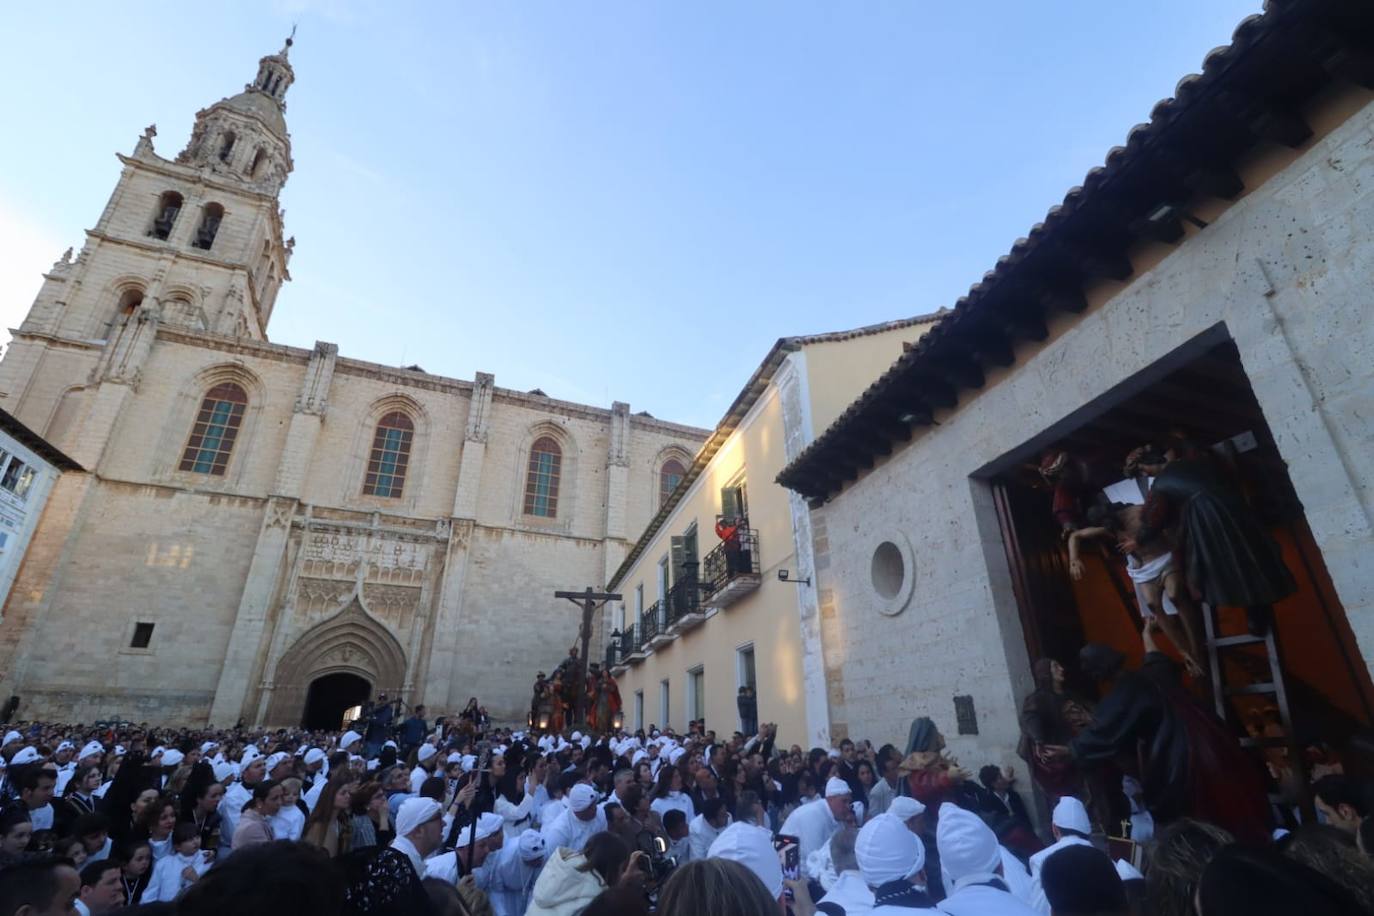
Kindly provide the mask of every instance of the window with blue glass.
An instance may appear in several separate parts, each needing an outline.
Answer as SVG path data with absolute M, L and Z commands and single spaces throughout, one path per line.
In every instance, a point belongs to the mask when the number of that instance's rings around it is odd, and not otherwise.
M 414 429 L 412 420 L 403 412 L 392 412 L 383 417 L 377 426 L 373 441 L 364 487 L 364 494 L 388 498 L 399 498 L 403 490 Z
M 532 445 L 529 459 L 523 511 L 527 515 L 549 518 L 556 518 L 561 470 L 561 449 L 555 440 L 546 436 L 539 439 Z
M 215 386 L 204 397 L 180 464 L 180 470 L 219 476 L 224 475 L 248 402 L 245 391 L 237 384 L 225 382 Z

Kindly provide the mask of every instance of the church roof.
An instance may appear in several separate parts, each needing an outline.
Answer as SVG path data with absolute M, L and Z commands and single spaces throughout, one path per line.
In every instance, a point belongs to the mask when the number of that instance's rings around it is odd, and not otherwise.
M 1232 165 L 1264 140 L 1297 149 L 1313 134 L 1299 110 L 1337 79 L 1374 89 L 1374 7 L 1363 0 L 1267 0 L 1264 13 L 1246 18 L 1236 27 L 1230 44 L 1207 53 L 1201 73 L 1183 77 L 1172 96 L 1156 103 L 1147 122 L 1130 129 L 1125 144 L 1108 151 L 1104 165 L 1096 168 L 998 261 L 921 340 L 913 345 L 777 476 L 777 481 L 817 505 L 836 495 L 900 441 L 911 439 L 913 425 L 931 426 L 935 409 L 957 410 L 969 399 L 959 392 L 984 386 L 984 366 L 1013 366 L 1017 342 L 1047 339 L 1046 318 L 1055 312 L 1081 314 L 1087 307 L 1083 286 L 1102 279 L 1127 282 L 1135 273 L 1127 251 L 1141 239 L 1177 243 L 1185 238 L 1186 201 L 1207 197 L 1236 198 L 1246 189 Z
M 7 411 L 0 409 L 0 430 L 7 434 L 61 471 L 84 470 L 79 464 L 45 439 L 30 429 Z

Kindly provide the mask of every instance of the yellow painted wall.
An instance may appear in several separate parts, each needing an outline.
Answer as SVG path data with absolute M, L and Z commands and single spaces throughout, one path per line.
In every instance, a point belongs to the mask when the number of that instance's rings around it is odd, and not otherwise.
M 892 365 L 901 354 L 904 342 L 917 340 L 933 325 L 934 321 L 842 341 L 812 343 L 805 347 L 812 416 L 812 432 L 817 436 L 824 432 L 854 399 Z

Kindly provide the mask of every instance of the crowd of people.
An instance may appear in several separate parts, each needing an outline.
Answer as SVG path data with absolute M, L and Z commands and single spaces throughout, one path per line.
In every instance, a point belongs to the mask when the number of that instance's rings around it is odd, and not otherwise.
M 913 909 L 956 916 L 1258 915 L 1302 908 L 1311 915 L 1374 913 L 1374 822 L 1362 786 L 1333 773 L 1316 783 L 1322 821 L 1258 843 L 1241 840 L 1216 824 L 1170 814 L 1143 848 L 1113 861 L 1080 796 L 1064 792 L 1054 804 L 1047 834 L 1036 834 L 1013 768 L 987 764 L 974 775 L 949 756 L 935 722 L 918 718 L 902 747 L 844 740 L 832 749 L 781 745 L 774 726 L 764 723 L 754 735 L 719 736 L 697 721 L 682 735 L 669 729 L 544 732 L 493 728 L 476 713 L 434 726 L 420 707 L 369 746 L 369 728 L 330 733 L 283 730 L 184 730 L 21 723 L 9 726 L 0 746 L 0 915 L 111 912 L 198 914 L 492 914 L 496 916 L 638 916 L 652 911 L 667 914 L 896 916 Z

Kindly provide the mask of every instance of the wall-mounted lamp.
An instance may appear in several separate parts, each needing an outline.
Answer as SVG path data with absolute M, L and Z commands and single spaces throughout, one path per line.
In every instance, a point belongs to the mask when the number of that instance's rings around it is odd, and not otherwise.
M 779 581 L 786 582 L 791 582 L 799 585 L 803 585 L 811 586 L 811 580 L 809 577 L 804 579 L 792 579 L 789 570 L 784 568 L 777 571 L 777 577 Z

